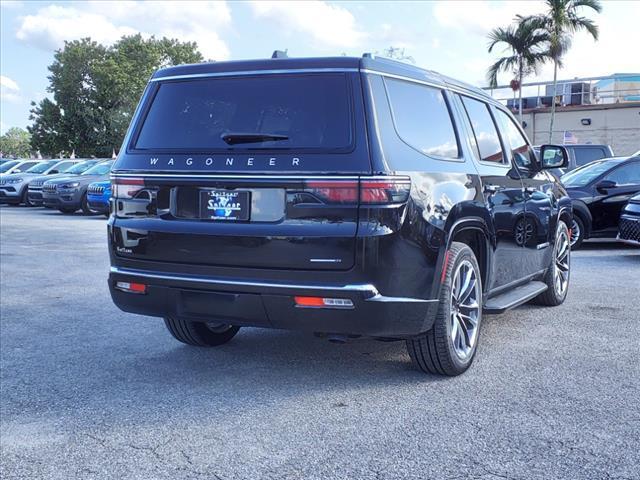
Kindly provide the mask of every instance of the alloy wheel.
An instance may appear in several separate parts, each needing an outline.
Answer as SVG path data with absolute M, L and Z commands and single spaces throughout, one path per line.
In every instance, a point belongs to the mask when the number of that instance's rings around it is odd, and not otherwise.
M 456 268 L 452 281 L 452 286 L 450 312 L 450 335 L 456 355 L 464 361 L 472 352 L 477 340 L 481 315 L 480 294 L 480 284 L 476 273 L 470 261 L 464 260 Z
M 575 246 L 575 245 L 580 237 L 581 233 L 581 229 L 579 223 L 574 219 L 572 222 L 571 231 L 571 235 L 570 242 L 572 247 Z
M 563 228 L 559 231 L 556 242 L 555 249 L 554 274 L 554 287 L 558 296 L 562 297 L 565 293 L 568 287 L 569 280 L 571 243 L 568 234 L 567 230 Z

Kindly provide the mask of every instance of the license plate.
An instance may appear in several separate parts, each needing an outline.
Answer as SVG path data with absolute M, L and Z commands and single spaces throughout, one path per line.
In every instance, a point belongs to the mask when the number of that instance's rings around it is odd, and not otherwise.
M 216 190 L 200 190 L 200 218 L 209 220 L 230 221 L 248 221 L 250 217 L 250 192 L 246 191 Z

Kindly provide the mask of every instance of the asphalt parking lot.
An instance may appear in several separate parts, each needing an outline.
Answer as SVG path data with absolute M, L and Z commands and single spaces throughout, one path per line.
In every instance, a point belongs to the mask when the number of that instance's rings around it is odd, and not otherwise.
M 170 337 L 161 320 L 122 313 L 110 301 L 107 286 L 106 222 L 103 217 L 64 216 L 49 210 L 2 207 L 0 211 L 1 319 L 1 478 L 227 479 L 389 479 L 402 478 L 625 479 L 640 478 L 640 312 L 640 251 L 611 242 L 590 244 L 574 254 L 571 289 L 567 303 L 554 309 L 528 305 L 500 316 L 485 317 L 478 358 L 469 372 L 455 379 L 427 376 L 413 369 L 403 344 L 359 340 L 339 346 L 303 333 L 245 329 L 229 344 L 213 350 L 183 346 Z

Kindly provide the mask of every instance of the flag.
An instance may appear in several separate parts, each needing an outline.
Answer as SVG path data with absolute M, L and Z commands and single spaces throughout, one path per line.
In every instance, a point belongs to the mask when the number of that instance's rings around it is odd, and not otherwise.
M 75 153 L 75 149 L 73 149 L 71 154 L 69 158 L 71 159 L 75 159 L 76 158 Z
M 117 158 L 117 156 L 114 148 L 112 151 L 112 157 L 110 158 L 115 159 Z
M 570 131 L 566 131 L 565 129 L 563 136 L 563 144 L 577 144 L 578 140 L 576 136 Z

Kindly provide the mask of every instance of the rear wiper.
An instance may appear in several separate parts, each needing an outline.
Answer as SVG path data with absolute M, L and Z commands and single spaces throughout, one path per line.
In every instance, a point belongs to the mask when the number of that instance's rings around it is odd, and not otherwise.
M 257 143 L 265 141 L 278 141 L 287 140 L 290 138 L 286 135 L 263 133 L 230 133 L 223 133 L 220 138 L 229 145 L 244 143 Z

